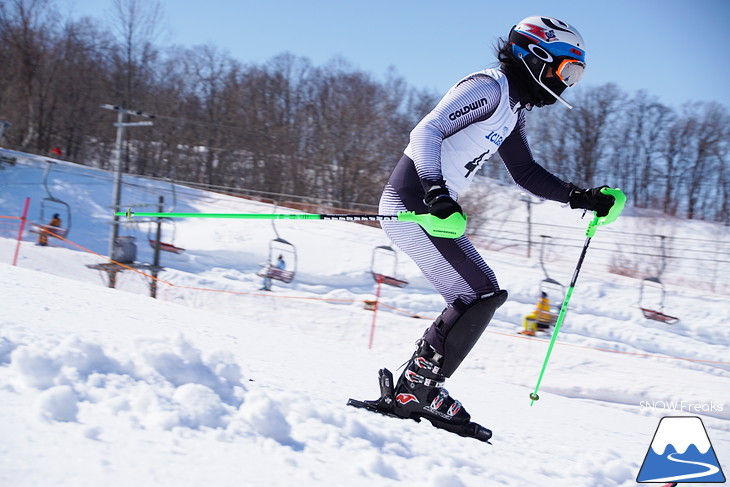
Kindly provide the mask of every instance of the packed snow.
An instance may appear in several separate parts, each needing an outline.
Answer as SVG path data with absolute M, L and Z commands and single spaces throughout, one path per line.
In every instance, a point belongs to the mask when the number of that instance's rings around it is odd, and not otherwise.
M 599 246 L 617 233 L 652 225 L 630 209 L 614 224 L 599 229 L 588 254 L 540 389 L 541 400 L 530 406 L 530 397 L 547 350 L 548 338 L 519 336 L 522 316 L 532 311 L 544 274 L 536 257 L 487 247 L 481 251 L 510 295 L 471 354 L 446 385 L 477 421 L 493 430 L 491 444 L 457 436 L 422 423 L 394 419 L 347 407 L 347 398 L 373 399 L 378 396 L 377 371 L 384 366 L 395 372 L 410 357 L 416 340 L 444 306 L 442 300 L 405 255 L 378 265 L 410 282 L 405 288 L 383 287 L 376 316 L 364 303 L 375 299 L 376 285 L 370 273 L 375 247 L 389 244 L 382 230 L 349 222 L 178 219 L 163 226 L 163 237 L 186 252 L 163 254 L 157 300 L 148 296 L 149 278 L 130 270 L 120 273 L 116 289 L 107 288 L 107 275 L 86 266 L 107 262 L 112 179 L 109 173 L 60 161 L 50 167 L 47 192 L 42 183 L 48 159 L 3 151 L 18 161 L 0 171 L 0 216 L 20 216 L 26 196 L 31 198 L 29 220 L 38 223 L 42 200 L 51 194 L 71 206 L 72 222 L 67 242 L 51 238 L 49 247 L 36 246 L 37 235 L 26 230 L 15 267 L 17 220 L 0 219 L 0 485 L 17 486 L 338 486 L 633 486 L 662 416 L 700 416 L 726 476 L 730 468 L 730 310 L 728 294 L 680 282 L 667 287 L 667 305 L 681 320 L 671 325 L 645 319 L 637 306 L 639 279 L 609 273 L 607 251 Z M 290 210 L 253 201 L 126 176 L 122 202 L 140 211 L 154 211 L 158 196 L 164 194 L 168 210 L 183 211 L 272 213 Z M 532 219 L 570 227 L 576 249 L 551 256 L 550 276 L 568 284 L 583 241 L 586 222 L 578 212 L 553 203 L 536 205 Z M 272 293 L 263 291 L 257 274 L 277 234 L 296 246 L 296 277 L 290 285 L 274 281 Z M 668 220 L 673 236 L 728 240 L 727 229 L 706 223 Z M 137 262 L 151 262 L 152 252 L 146 241 L 154 226 L 134 221 L 123 225 L 122 234 L 137 237 Z M 481 181 L 507 198 L 519 198 L 519 190 Z M 688 283 L 702 282 L 702 274 L 685 268 Z M 524 220 L 524 205 L 512 205 L 510 212 Z

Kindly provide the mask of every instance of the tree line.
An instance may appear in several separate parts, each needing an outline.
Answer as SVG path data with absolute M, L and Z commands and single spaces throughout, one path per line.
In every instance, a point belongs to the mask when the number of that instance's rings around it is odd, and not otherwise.
M 209 44 L 188 48 L 176 46 L 160 47 L 158 40 L 162 18 L 156 1 L 113 0 L 111 20 L 104 24 L 92 18 L 62 19 L 52 0 L 5 0 L 0 7 L 0 118 L 13 124 L 1 144 L 9 148 L 44 154 L 58 147 L 68 160 L 110 170 L 116 135 L 116 114 L 99 107 L 105 103 L 156 114 L 153 126 L 128 128 L 122 159 L 125 172 L 187 181 L 208 185 L 312 197 L 347 208 L 355 204 L 376 204 L 383 185 L 407 142 L 410 130 L 437 102 L 442 94 L 416 89 L 392 71 L 379 78 L 355 68 L 341 58 L 316 67 L 308 60 L 285 52 L 262 64 L 242 63 Z M 670 215 L 730 223 L 730 166 L 728 156 L 730 117 L 727 107 L 716 103 L 688 103 L 679 110 L 663 105 L 648 93 L 628 94 L 612 84 L 595 87 L 578 87 L 569 94 L 574 110 L 553 107 L 531 111 L 528 116 L 529 139 L 536 159 L 561 177 L 583 187 L 606 183 L 623 189 L 634 206 L 656 209 Z M 482 171 L 486 176 L 508 179 L 505 169 L 490 162 Z

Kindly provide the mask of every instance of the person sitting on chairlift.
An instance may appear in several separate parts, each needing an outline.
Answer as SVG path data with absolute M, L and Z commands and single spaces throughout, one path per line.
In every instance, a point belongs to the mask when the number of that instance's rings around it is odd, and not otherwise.
M 49 231 L 44 227 L 40 228 L 39 236 L 38 245 L 43 246 L 48 246 L 48 237 Z M 59 213 L 55 213 L 50 221 L 46 227 L 60 227 L 62 224 Z
M 272 280 L 269 276 L 271 272 L 271 268 L 267 274 L 267 276 L 263 280 L 263 286 L 260 290 L 271 291 Z M 276 269 L 281 270 L 285 270 L 286 266 L 285 259 L 284 261 L 283 255 L 280 254 L 277 259 L 275 266 Z
M 535 310 L 523 318 L 523 324 L 524 330 L 518 333 L 529 336 L 534 336 L 540 327 L 547 329 L 554 322 L 555 314 L 551 312 L 551 308 L 547 293 L 543 291 L 536 304 Z

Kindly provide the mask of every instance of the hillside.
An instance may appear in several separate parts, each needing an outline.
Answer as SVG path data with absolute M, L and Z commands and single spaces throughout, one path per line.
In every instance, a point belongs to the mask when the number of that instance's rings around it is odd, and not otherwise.
M 512 251 L 482 250 L 511 299 L 498 311 L 486 334 L 447 386 L 475 418 L 495 431 L 491 445 L 460 438 L 429 426 L 372 415 L 344 406 L 348 397 L 372 398 L 377 395 L 377 370 L 384 366 L 394 371 L 409 357 L 415 340 L 444 304 L 402 253 L 395 272 L 410 283 L 403 289 L 384 287 L 372 348 L 368 348 L 374 315 L 362 305 L 374 297 L 375 285 L 369 273 L 373 248 L 388 243 L 380 229 L 344 222 L 231 222 L 179 219 L 174 225 L 174 243 L 187 251 L 164 255 L 158 299 L 149 299 L 147 278 L 131 272 L 122 273 L 116 291 L 106 287 L 105 276 L 85 265 L 103 262 L 107 249 L 111 177 L 103 172 L 60 162 L 49 177 L 51 193 L 72 205 L 73 221 L 68 243 L 53 241 L 50 247 L 35 246 L 33 233 L 22 243 L 17 267 L 11 265 L 16 245 L 9 222 L 4 222 L 0 240 L 0 288 L 4 307 L 0 322 L 0 439 L 0 484 L 19 486 L 51 485 L 276 486 L 362 485 L 489 486 L 632 486 L 661 417 L 671 415 L 700 416 L 726 474 L 730 458 L 730 338 L 727 296 L 696 286 L 667 286 L 667 302 L 682 319 L 672 326 L 646 320 L 636 306 L 639 279 L 608 273 L 611 260 L 601 243 L 620 241 L 620 232 L 653 224 L 632 209 L 614 226 L 598 230 L 540 392 L 542 399 L 531 408 L 528 397 L 541 366 L 548 342 L 516 336 L 523 315 L 531 311 L 543 273 L 536 256 L 527 259 Z M 45 160 L 27 157 L 0 172 L 0 216 L 19 216 L 25 196 L 32 197 L 31 216 L 46 193 L 42 183 Z M 260 291 L 261 279 L 255 275 L 277 233 L 296 246 L 296 278 L 290 286 L 275 282 L 272 294 Z M 284 211 L 261 203 L 181 188 L 174 189 L 176 211 L 253 212 Z M 535 220 L 575 229 L 574 242 L 581 246 L 585 224 L 578 213 L 547 202 L 535 207 Z M 159 193 L 172 202 L 171 184 L 126 177 L 124 204 L 153 203 Z M 707 224 L 681 221 L 667 231 L 709 241 L 723 230 Z M 577 248 L 549 261 L 550 274 L 567 283 L 579 252 Z M 139 261 L 150 261 L 147 224 L 125 227 L 124 233 L 137 236 Z M 173 237 L 171 224 L 167 224 L 165 238 Z

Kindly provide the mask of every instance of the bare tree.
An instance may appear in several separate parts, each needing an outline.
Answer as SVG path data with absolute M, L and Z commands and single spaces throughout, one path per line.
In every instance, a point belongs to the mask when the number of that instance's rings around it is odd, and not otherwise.
M 224 98 L 226 81 L 234 62 L 211 45 L 197 46 L 184 54 L 185 74 L 189 80 L 190 96 L 194 97 L 198 110 L 196 118 L 206 124 L 200 126 L 199 138 L 188 142 L 201 145 L 207 149 L 197 153 L 200 159 L 205 182 L 210 185 L 222 183 L 225 167 L 231 156 L 230 148 L 226 146 L 224 126 L 228 119 L 227 114 L 228 106 Z
M 653 97 L 644 92 L 639 92 L 627 103 L 619 108 L 620 114 L 613 125 L 613 129 L 607 134 L 612 148 L 606 171 L 609 183 L 623 189 L 633 205 L 645 207 L 652 204 L 652 200 L 659 200 L 661 193 L 655 181 L 664 171 L 658 164 L 661 152 L 666 142 L 666 128 L 674 116 L 673 111 L 660 103 Z
M 58 145 L 75 161 L 104 167 L 114 143 L 113 120 L 97 106 L 109 102 L 158 114 L 154 128 L 129 131 L 126 171 L 275 193 L 297 194 L 349 206 L 355 203 L 374 205 L 395 161 L 400 157 L 413 127 L 436 103 L 439 95 L 410 87 L 391 68 L 382 81 L 339 58 L 315 68 L 308 59 L 284 53 L 261 65 L 240 63 L 211 46 L 160 49 L 157 43 L 164 26 L 159 1 L 115 0 L 110 24 L 99 24 L 89 18 L 63 22 L 55 12 L 52 0 L 5 0 L 0 6 L 0 116 L 14 124 L 4 143 L 11 147 L 43 153 Z M 622 187 L 633 205 L 660 209 L 669 214 L 730 222 L 730 118 L 727 107 L 714 103 L 688 105 L 679 113 L 642 91 L 632 97 L 610 84 L 597 87 L 582 87 L 570 94 L 575 110 L 554 106 L 528 113 L 528 134 L 535 159 L 561 178 L 586 186 L 609 184 Z M 510 179 L 496 156 L 481 172 L 502 181 Z
M 5 110 L 14 108 L 15 126 L 21 129 L 22 138 L 19 143 L 19 148 L 37 150 L 41 133 L 41 124 L 48 90 L 54 79 L 55 61 L 54 52 L 56 47 L 53 43 L 54 25 L 50 20 L 54 13 L 49 0 L 9 0 L 0 4 L 0 42 L 3 46 L 3 69 L 5 81 L 0 106 Z M 8 99 L 18 100 L 12 106 L 5 107 Z
M 730 121 L 727 110 L 717 103 L 703 103 L 695 105 L 685 105 L 685 114 L 692 128 L 692 137 L 686 141 L 688 151 L 687 172 L 685 178 L 685 183 L 687 190 L 687 218 L 706 217 L 711 212 L 710 208 L 718 203 L 722 197 L 713 191 L 723 183 L 717 177 L 722 173 L 723 161 L 727 154 L 728 142 L 726 138 L 728 125 Z
M 572 155 L 575 166 L 575 177 L 576 183 L 588 186 L 599 184 L 598 176 L 601 170 L 601 166 L 610 151 L 609 135 L 616 122 L 620 101 L 624 96 L 617 86 L 610 83 L 597 88 L 580 92 L 574 101 L 575 107 L 570 116 L 563 117 L 565 126 L 561 128 L 572 136 L 575 143 Z
M 60 147 L 65 155 L 72 160 L 94 159 L 93 145 L 89 143 L 100 135 L 98 128 L 106 119 L 98 108 L 99 100 L 104 98 L 108 88 L 108 75 L 103 54 L 111 42 L 110 36 L 99 28 L 91 18 L 84 18 L 80 20 L 66 23 L 58 41 L 58 55 L 59 69 L 53 86 L 56 114 L 52 131 L 52 145 Z
M 139 88 L 152 78 L 154 73 L 153 64 L 157 58 L 158 52 L 154 45 L 155 41 L 161 33 L 163 16 L 161 7 L 159 2 L 155 0 L 114 0 L 110 23 L 119 49 L 112 52 L 112 58 L 116 66 L 116 72 L 119 93 L 116 101 L 126 108 L 133 108 L 140 97 Z

